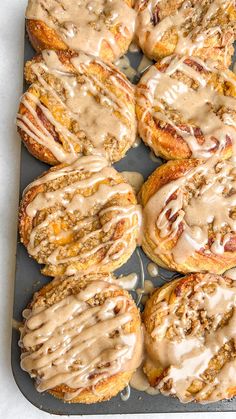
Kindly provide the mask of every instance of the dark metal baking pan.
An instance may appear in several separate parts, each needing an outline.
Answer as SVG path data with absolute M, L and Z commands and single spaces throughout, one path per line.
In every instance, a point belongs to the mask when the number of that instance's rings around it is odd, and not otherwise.
M 127 401 L 122 401 L 120 394 L 108 402 L 104 402 L 92 405 L 78 404 L 67 404 L 46 393 L 38 393 L 35 388 L 33 381 L 26 372 L 20 369 L 20 349 L 18 346 L 19 332 L 13 328 L 12 335 L 12 346 L 11 350 L 12 362 L 12 369 L 15 380 L 21 392 L 23 393 L 27 400 L 40 409 L 47 412 L 60 415 L 91 415 L 120 414 L 154 413 L 201 412 L 236 411 L 236 398 L 233 400 L 214 403 L 206 405 L 202 405 L 195 403 L 181 404 L 177 399 L 160 395 L 153 396 L 131 389 L 131 394 Z M 22 320 L 21 313 L 31 299 L 33 293 L 39 289 L 51 279 L 41 275 L 39 266 L 33 259 L 29 257 L 26 250 L 18 241 L 17 249 L 14 306 L 13 317 L 17 322 Z M 162 163 L 161 160 L 153 161 L 150 157 L 150 151 L 143 143 L 139 147 L 131 149 L 123 159 L 115 165 L 116 169 L 120 171 L 136 171 L 141 172 L 145 180 L 151 174 L 156 167 Z M 22 145 L 21 152 L 21 160 L 20 193 L 34 179 L 48 169 L 47 165 L 42 163 L 31 156 Z M 142 274 L 141 270 L 140 255 L 141 257 L 145 279 L 152 279 L 149 275 L 146 268 L 149 260 L 144 254 L 141 249 L 138 248 L 125 266 L 119 269 L 116 273 L 118 275 L 134 272 L 138 273 L 141 281 Z M 35 53 L 30 44 L 26 35 L 25 40 L 25 61 L 33 57 Z M 142 57 L 141 53 L 129 54 L 131 65 L 137 67 Z M 162 269 L 159 269 L 160 274 L 168 280 L 174 274 Z M 163 284 L 163 279 L 158 277 L 154 279 L 154 284 L 159 286 Z

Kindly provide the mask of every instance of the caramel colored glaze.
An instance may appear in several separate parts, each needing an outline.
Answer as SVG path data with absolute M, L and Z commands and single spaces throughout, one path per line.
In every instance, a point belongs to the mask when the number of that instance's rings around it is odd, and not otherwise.
M 145 307 L 143 317 L 145 329 L 145 347 L 147 354 L 144 365 L 144 370 L 148 378 L 150 385 L 165 395 L 177 396 L 181 402 L 186 403 L 193 401 L 208 403 L 230 398 L 236 394 L 236 348 L 235 344 L 236 334 L 236 282 L 231 279 L 211 274 L 201 274 L 197 273 L 174 281 L 158 289 L 152 294 Z
M 82 154 L 88 155 L 93 154 L 102 155 L 112 162 L 121 159 L 134 142 L 136 137 L 136 124 L 133 87 L 126 78 L 113 66 L 104 63 L 100 60 L 84 54 L 47 50 L 40 55 L 36 56 L 33 60 L 26 63 L 25 72 L 26 80 L 32 84 L 21 99 L 17 122 L 18 130 L 27 148 L 34 156 L 47 163 L 55 165 L 61 162 L 68 163 L 75 161 Z
M 161 156 L 168 160 L 194 157 L 207 159 L 216 153 L 220 153 L 222 157 L 227 158 L 236 153 L 236 77 L 234 73 L 226 69 L 219 70 L 212 64 L 204 62 L 197 57 L 177 56 L 171 56 L 152 66 L 141 79 L 136 90 L 137 100 L 136 109 L 137 113 L 139 134 L 146 144 L 150 146 L 157 156 Z
M 235 193 L 236 187 L 236 174 L 234 164 L 229 161 L 218 161 L 216 157 L 203 161 L 193 159 L 169 162 L 163 165 L 154 172 L 143 186 L 140 193 L 140 200 L 143 207 L 143 234 L 142 247 L 146 254 L 159 265 L 180 272 L 192 272 L 207 271 L 217 273 L 222 273 L 236 265 L 236 223 L 235 219 L 236 203 Z
M 202 1 L 196 0 L 138 0 L 136 4 L 136 9 L 138 13 L 136 28 L 136 36 L 143 51 L 149 58 L 157 60 L 175 53 L 183 55 L 184 54 L 195 55 L 205 60 L 209 59 L 218 61 L 226 66 L 230 66 L 231 58 L 233 54 L 233 43 L 235 39 L 236 15 L 235 2 L 232 0 L 206 0 Z
M 81 51 L 101 58 L 105 61 L 114 61 L 126 52 L 132 40 L 134 34 L 136 13 L 132 8 L 132 0 L 96 0 L 92 1 L 86 0 L 79 0 L 75 1 L 65 0 L 29 0 L 26 12 L 27 24 L 27 28 L 31 42 L 37 51 L 41 51 L 45 49 L 68 49 L 76 51 Z
M 20 345 L 22 349 L 21 362 L 21 367 L 36 379 L 36 389 L 40 392 L 48 391 L 56 397 L 60 398 L 67 402 L 90 403 L 109 399 L 114 396 L 127 385 L 133 372 L 140 365 L 143 343 L 139 312 L 129 294 L 114 284 L 116 279 L 108 274 L 94 274 L 86 276 L 58 277 L 34 295 L 33 301 L 23 314 L 25 320 L 21 332 Z
M 139 238 L 141 223 L 141 210 L 137 202 L 132 188 L 114 168 L 107 166 L 107 162 L 104 158 L 97 156 L 86 156 L 78 160 L 69 166 L 61 165 L 48 171 L 37 180 L 29 185 L 23 196 L 20 209 L 19 225 L 21 240 L 29 252 L 38 262 L 46 265 L 42 271 L 45 275 L 54 276 L 64 274 L 70 275 L 77 272 L 106 272 L 114 270 L 126 262 L 135 249 Z

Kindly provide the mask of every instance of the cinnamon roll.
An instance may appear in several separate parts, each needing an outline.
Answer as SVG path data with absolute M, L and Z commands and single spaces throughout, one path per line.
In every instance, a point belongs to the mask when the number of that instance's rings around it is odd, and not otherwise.
M 21 330 L 20 346 L 22 347 L 21 365 L 22 369 L 28 372 L 36 381 L 36 389 L 40 392 L 46 391 L 58 398 L 62 399 L 66 402 L 81 403 L 93 403 L 109 399 L 117 394 L 128 384 L 133 372 L 140 364 L 142 348 L 142 337 L 139 311 L 128 292 L 109 282 L 110 275 L 94 274 L 79 278 L 73 277 L 57 278 L 37 292 L 28 308 L 23 312 L 24 324 Z
M 197 158 L 206 159 L 216 152 L 227 159 L 236 150 L 236 77 L 234 73 L 226 69 L 218 70 L 215 65 L 204 62 L 198 58 L 189 56 L 174 56 L 165 59 L 151 67 L 140 80 L 137 89 L 137 113 L 139 134 L 146 144 L 150 146 L 155 154 L 167 159 Z
M 48 164 L 69 163 L 77 159 L 79 155 L 99 154 L 105 156 L 109 161 L 113 162 L 122 158 L 135 141 L 136 133 L 135 101 L 133 87 L 126 77 L 114 67 L 83 53 L 79 53 L 60 51 L 45 50 L 31 61 L 26 63 L 25 72 L 26 79 L 31 85 L 21 99 L 17 121 L 18 130 L 24 143 L 32 155 Z
M 236 265 L 236 174 L 235 165 L 229 161 L 218 161 L 215 157 L 205 161 L 191 159 L 176 161 L 171 161 L 163 165 L 155 171 L 144 184 L 140 193 L 140 199 L 143 206 L 144 230 L 142 245 L 144 251 L 152 260 L 161 266 L 180 272 L 202 272 L 207 271 L 220 274 Z
M 236 348 L 235 344 L 236 334 L 236 282 L 231 279 L 212 274 L 204 274 L 196 273 L 176 280 L 156 290 L 146 304 L 143 316 L 145 328 L 145 345 L 147 356 L 144 366 L 144 370 L 152 387 L 158 388 L 162 394 L 178 397 L 181 402 L 187 403 L 193 401 L 208 403 L 230 398 L 236 395 Z
M 132 188 L 114 168 L 107 166 L 107 162 L 104 158 L 97 156 L 85 156 L 70 165 L 60 165 L 51 169 L 35 181 L 29 185 L 25 191 L 21 202 L 19 218 L 19 226 L 21 241 L 27 247 L 28 253 L 40 263 L 45 265 L 42 271 L 45 275 L 54 276 L 65 274 L 69 275 L 79 272 L 106 272 L 113 271 L 127 261 L 135 249 L 138 241 L 141 221 L 141 211 Z
M 26 24 L 30 40 L 33 46 L 38 52 L 48 48 L 54 49 L 82 51 L 92 55 L 100 57 L 103 61 L 114 61 L 126 53 L 134 35 L 135 23 L 136 14 L 132 7 L 132 0 L 97 0 L 93 1 L 87 0 L 29 0 L 26 12 L 27 23 Z
M 236 11 L 235 6 L 235 2 L 231 0 L 206 0 L 202 1 L 196 0 L 138 0 L 136 6 L 138 12 L 136 30 L 136 36 L 143 51 L 149 58 L 158 60 L 174 53 L 181 54 L 188 54 L 201 57 L 203 60 L 210 59 L 224 63 L 225 66 L 229 66 L 233 52 L 233 43 L 235 39 Z

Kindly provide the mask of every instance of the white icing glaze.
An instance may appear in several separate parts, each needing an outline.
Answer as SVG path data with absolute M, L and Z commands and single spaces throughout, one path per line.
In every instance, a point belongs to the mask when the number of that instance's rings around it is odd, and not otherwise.
M 171 254 L 176 264 L 183 263 L 190 257 L 197 257 L 196 253 L 201 249 L 206 255 L 210 252 L 217 255 L 221 255 L 225 252 L 225 248 L 236 232 L 236 222 L 232 216 L 234 210 L 236 205 L 235 188 L 235 171 L 234 166 L 230 161 L 217 162 L 216 156 L 190 170 L 184 175 L 160 188 L 149 200 L 144 209 L 144 229 L 156 245 L 156 254 L 161 249 L 162 245 L 171 240 L 176 238 L 176 242 L 173 247 L 165 252 Z M 196 176 L 202 177 L 203 183 L 198 188 L 194 188 L 193 179 Z M 189 187 L 192 191 L 192 198 L 186 202 L 185 196 Z M 212 225 L 215 236 L 211 236 L 211 242 L 208 243 L 209 239 L 209 225 Z M 178 233 L 181 225 L 182 232 Z M 174 217 L 174 222 L 169 220 Z M 224 232 L 226 225 L 228 230 Z
M 70 275 L 74 273 L 73 268 L 73 263 L 98 255 L 104 248 L 105 254 L 101 261 L 103 266 L 122 257 L 125 252 L 135 248 L 142 222 L 140 206 L 131 204 L 122 206 L 114 204 L 106 205 L 113 197 L 133 193 L 132 187 L 125 182 L 117 183 L 118 175 L 114 168 L 108 166 L 104 158 L 97 156 L 88 156 L 80 159 L 71 165 L 49 172 L 34 182 L 27 188 L 26 193 L 35 186 L 42 186 L 46 183 L 56 181 L 56 188 L 50 191 L 46 190 L 38 193 L 26 208 L 26 213 L 29 217 L 33 218 L 41 212 L 47 209 L 53 209 L 40 223 L 33 227 L 30 233 L 28 247 L 28 252 L 38 259 L 42 249 L 45 245 L 52 249 L 47 256 L 43 258 L 44 262 L 56 266 L 65 263 L 67 267 L 66 274 Z M 65 221 L 66 217 L 73 217 L 72 225 L 55 234 L 52 227 L 53 222 Z M 64 176 L 77 174 L 82 173 L 90 174 L 85 178 L 77 179 L 62 186 L 57 184 L 58 179 L 62 182 Z M 126 221 L 127 225 L 122 234 L 117 237 L 109 236 L 120 220 Z M 105 223 L 101 221 L 104 216 L 111 215 Z M 92 229 L 92 225 L 99 220 L 100 225 Z M 99 269 L 99 266 L 92 265 L 89 269 Z M 95 239 L 95 244 L 90 244 L 90 239 Z M 67 243 L 75 249 L 72 253 Z M 103 183 L 108 179 L 110 180 L 109 184 Z M 83 192 L 89 189 L 91 194 Z M 47 229 L 47 235 L 43 232 Z
M 185 141 L 189 148 L 193 157 L 207 159 L 218 150 L 224 148 L 228 142 L 232 144 L 234 156 L 236 153 L 236 118 L 235 113 L 236 105 L 236 101 L 235 97 L 223 95 L 216 90 L 208 81 L 211 74 L 216 73 L 223 79 L 235 85 L 235 80 L 231 71 L 219 72 L 215 66 L 208 64 L 197 58 L 171 56 L 160 63 L 167 66 L 165 71 L 159 71 L 154 65 L 149 69 L 142 78 L 138 90 L 138 96 L 137 101 L 139 106 L 143 108 L 143 113 L 139 123 L 139 132 L 141 136 L 149 145 L 153 146 L 152 140 L 153 130 L 150 124 L 149 119 L 160 124 L 161 127 L 168 126 L 175 131 L 175 133 Z M 175 76 L 176 72 L 180 72 L 195 82 L 198 87 L 190 87 L 185 80 L 177 80 Z M 194 67 L 194 63 L 205 71 L 205 77 L 198 71 Z M 204 138 L 203 142 L 198 140 L 199 133 Z
M 131 64 L 129 58 L 126 56 L 124 56 L 119 59 L 119 60 L 115 62 L 115 64 L 122 73 L 124 73 L 129 80 L 133 81 L 135 77 L 137 74 L 137 70 L 131 66 Z
M 142 334 L 139 326 L 135 332 L 128 332 L 123 328 L 134 318 L 131 312 L 132 306 L 128 304 L 129 297 L 125 296 L 113 296 L 106 298 L 102 304 L 92 306 L 88 301 L 97 296 L 103 297 L 104 292 L 118 290 L 118 287 L 105 281 L 90 281 L 78 294 L 70 295 L 48 307 L 38 307 L 27 311 L 25 324 L 21 331 L 20 345 L 24 348 L 21 359 L 21 367 L 33 377 L 37 377 L 36 389 L 40 392 L 51 389 L 59 385 L 66 385 L 76 391 L 64 393 L 64 399 L 68 401 L 80 394 L 85 388 L 94 387 L 103 380 L 123 371 L 132 371 L 140 364 L 142 349 Z M 115 330 L 120 332 L 114 335 Z M 119 311 L 114 309 L 119 306 Z
M 161 365 L 165 370 L 164 379 L 163 377 L 157 386 L 161 393 L 175 395 L 184 403 L 194 400 L 201 401 L 207 395 L 207 402 L 215 401 L 230 397 L 228 390 L 230 386 L 235 387 L 236 361 L 226 359 L 226 363 L 211 382 L 205 382 L 204 386 L 197 392 L 193 394 L 187 391 L 193 381 L 201 380 L 209 365 L 210 360 L 215 357 L 223 346 L 228 342 L 236 339 L 236 285 L 234 281 L 231 285 L 222 278 L 208 274 L 202 280 L 191 288 L 176 296 L 173 304 L 167 304 L 164 299 L 155 305 L 155 313 L 156 325 L 150 335 L 145 334 L 145 345 L 147 352 L 147 362 L 151 362 L 155 365 Z M 198 313 L 199 310 L 209 318 L 213 319 L 210 329 L 206 330 L 201 323 L 201 317 Z M 226 324 L 219 326 L 226 313 L 230 313 L 232 309 L 232 315 Z M 170 337 L 165 336 L 168 330 L 172 330 Z M 168 388 L 164 386 L 170 379 L 171 384 Z M 181 315 L 178 311 L 182 306 Z
M 126 401 L 129 399 L 131 392 L 130 386 L 128 385 L 120 394 L 121 400 L 125 402 Z
M 151 387 L 148 381 L 146 376 L 143 371 L 143 365 L 141 365 L 135 372 L 132 377 L 130 382 L 130 386 L 135 389 L 142 392 L 145 392 L 150 395 L 155 395 L 159 393 L 159 391 L 157 388 Z
M 130 42 L 134 33 L 136 13 L 124 0 L 78 0 L 74 1 L 68 0 L 29 0 L 28 6 L 26 12 L 26 18 L 42 21 L 48 26 L 56 31 L 59 37 L 71 50 L 83 51 L 98 57 L 101 53 L 101 49 L 105 43 L 111 48 L 114 58 L 117 58 L 122 54 L 116 38 L 112 32 L 113 28 L 118 28 L 119 35 L 123 37 L 125 42 Z
M 137 69 L 138 73 L 140 74 L 147 70 L 153 63 L 153 61 L 149 59 L 144 55 L 143 56 L 141 60 Z
M 132 53 L 136 53 L 140 51 L 140 49 L 138 45 L 133 41 L 132 41 L 129 47 L 129 52 Z
M 148 280 L 144 280 L 143 285 L 143 287 L 139 288 L 136 289 L 137 294 L 141 296 L 141 302 L 144 306 L 148 298 L 154 289 L 154 285 L 153 285 L 152 281 Z
M 236 280 L 236 268 L 233 268 L 228 270 L 224 273 L 224 277 L 225 276 L 233 280 Z
M 153 277 L 157 277 L 159 272 L 159 268 L 158 267 L 155 263 L 151 262 L 149 264 L 148 262 L 147 269 L 147 270 L 150 276 Z
M 22 322 L 15 320 L 17 319 L 12 318 L 12 328 L 18 331 L 19 331 L 22 326 Z
M 196 0 L 187 0 L 178 2 L 172 6 L 171 1 L 163 2 L 159 0 L 138 0 L 136 7 L 138 12 L 136 28 L 136 35 L 140 45 L 147 56 L 155 58 L 154 50 L 159 42 L 172 33 L 177 34 L 177 42 L 174 52 L 182 55 L 183 54 L 197 55 L 199 49 L 206 47 L 209 43 L 209 37 L 213 37 L 214 45 L 227 48 L 233 41 L 233 24 L 222 23 L 221 28 L 215 21 L 216 15 L 225 14 L 233 3 L 233 0 L 210 0 L 203 3 Z
M 135 192 L 138 193 L 142 186 L 144 182 L 144 179 L 142 174 L 138 172 L 128 171 L 124 171 L 120 173 L 122 174 L 122 175 L 127 181 L 134 189 Z
M 149 156 L 152 161 L 156 163 L 156 162 L 160 163 L 161 162 L 160 157 L 156 156 L 153 151 L 150 151 Z
M 136 148 L 140 146 L 141 142 L 141 138 L 137 136 L 132 146 L 134 148 Z
M 43 51 L 43 62 L 31 64 L 31 69 L 37 80 L 31 88 L 41 92 L 41 96 L 46 96 L 51 104 L 51 110 L 42 103 L 39 97 L 29 91 L 24 94 L 21 102 L 34 118 L 34 124 L 27 115 L 17 114 L 17 124 L 20 129 L 51 152 L 59 162 L 71 162 L 78 158 L 79 153 L 104 155 L 108 160 L 119 159 L 127 146 L 127 140 L 132 144 L 135 140 L 136 128 L 134 120 L 134 114 L 120 98 L 124 90 L 131 100 L 133 95 L 132 87 L 124 76 L 109 66 L 82 53 L 70 60 L 75 69 L 69 71 L 67 67 L 63 65 L 55 51 Z M 90 65 L 96 65 L 109 74 L 105 84 L 100 81 L 99 77 L 89 73 Z M 55 132 L 54 137 L 51 131 L 45 125 L 37 112 L 38 108 L 43 116 L 51 123 Z M 109 84 L 115 85 L 117 90 L 115 94 L 112 89 L 107 88 Z M 67 128 L 66 124 L 74 127 L 76 133 L 72 133 L 72 128 Z M 54 111 L 56 103 L 59 107 L 59 111 Z M 61 143 L 55 140 L 55 135 L 60 139 Z M 54 85 L 48 78 L 53 77 Z M 60 113 L 61 121 L 57 118 Z M 60 85 L 65 91 L 61 90 Z
M 114 282 L 118 282 L 119 286 L 123 288 L 123 289 L 130 290 L 135 290 L 138 282 L 138 275 L 134 272 L 127 275 L 122 275 Z

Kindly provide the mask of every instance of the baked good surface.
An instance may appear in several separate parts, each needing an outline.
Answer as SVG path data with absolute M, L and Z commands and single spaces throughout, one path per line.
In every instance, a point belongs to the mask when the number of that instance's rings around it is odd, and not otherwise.
M 133 87 L 126 77 L 113 66 L 85 54 L 63 51 L 46 50 L 25 64 L 25 77 L 30 86 L 21 99 L 17 120 L 18 130 L 24 143 L 32 155 L 48 164 L 69 163 L 75 160 L 82 154 L 88 155 L 97 154 L 105 156 L 109 161 L 113 162 L 122 158 L 135 140 L 136 132 L 135 100 Z
M 228 69 L 217 69 L 215 65 L 209 62 L 204 62 L 199 58 L 188 56 L 179 56 L 173 55 L 152 66 L 141 79 L 136 90 L 136 107 L 139 133 L 144 142 L 151 147 L 155 154 L 167 159 L 197 158 L 206 159 L 217 153 L 224 157 L 229 157 L 232 153 L 236 154 L 236 75 Z
M 36 387 L 39 392 L 47 391 L 54 396 L 67 402 L 84 403 L 93 403 L 109 399 L 114 396 L 128 384 L 133 372 L 140 364 L 142 349 L 142 337 L 140 317 L 138 309 L 129 293 L 116 285 L 113 277 L 108 274 L 92 274 L 80 277 L 57 278 L 37 292 L 28 308 L 22 313 L 25 320 L 21 332 L 20 346 L 22 346 L 21 367 L 31 375 L 36 381 Z
M 27 247 L 28 253 L 40 263 L 45 265 L 42 271 L 45 275 L 54 276 L 65 274 L 69 275 L 79 272 L 83 273 L 94 272 L 107 272 L 115 270 L 127 261 L 135 249 L 138 241 L 141 221 L 141 211 L 132 188 L 114 168 L 107 166 L 107 162 L 104 158 L 97 156 L 85 156 L 70 165 L 60 165 L 51 169 L 29 185 L 24 194 L 21 202 L 19 218 L 19 226 L 21 241 Z
M 195 273 L 173 281 L 158 289 L 153 293 L 146 304 L 143 316 L 145 331 L 145 346 L 147 357 L 144 366 L 144 370 L 152 387 L 159 389 L 161 393 L 178 397 L 181 402 L 186 403 L 193 401 L 208 403 L 230 398 L 236 395 L 236 349 L 235 344 L 236 322 L 236 284 L 234 280 L 216 275 Z
M 235 39 L 236 10 L 234 1 L 230 0 L 142 0 L 138 0 L 136 6 L 138 12 L 136 30 L 136 36 L 140 46 L 145 54 L 152 59 L 158 60 L 174 53 L 181 54 L 186 54 L 198 56 L 205 60 L 209 58 L 216 61 L 223 62 L 225 66 L 229 66 L 233 52 L 233 43 Z
M 207 271 L 220 274 L 236 265 L 236 223 L 235 219 L 236 203 L 235 183 L 236 179 L 235 165 L 229 161 L 218 161 L 215 157 L 205 161 L 200 161 L 196 159 L 189 159 L 169 162 L 156 169 L 143 186 L 140 192 L 140 201 L 143 207 L 143 234 L 142 247 L 146 254 L 155 262 L 163 267 L 180 272 L 202 272 Z
M 26 12 L 27 24 L 27 29 L 31 43 L 37 51 L 41 51 L 45 49 L 69 49 L 77 51 L 83 51 L 94 56 L 98 56 L 105 61 L 115 61 L 127 51 L 133 37 L 135 26 L 135 20 L 136 14 L 132 7 L 132 0 L 96 0 L 91 2 L 90 0 L 78 0 L 74 1 L 68 0 L 29 0 Z

